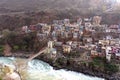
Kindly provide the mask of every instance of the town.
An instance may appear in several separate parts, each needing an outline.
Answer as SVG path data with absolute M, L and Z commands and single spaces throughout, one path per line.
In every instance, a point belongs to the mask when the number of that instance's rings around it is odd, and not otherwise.
M 40 41 L 44 41 L 44 39 L 48 39 L 49 40 L 48 42 L 49 52 L 47 53 L 53 54 L 55 58 L 55 56 L 58 52 L 66 54 L 68 54 L 72 52 L 76 52 L 76 51 L 82 55 L 84 55 L 84 57 L 81 57 L 83 61 L 84 60 L 88 60 L 88 61 L 93 57 L 97 56 L 104 57 L 109 61 L 111 61 L 111 57 L 112 59 L 113 55 L 115 59 L 119 60 L 120 58 L 120 43 L 119 38 L 120 40 L 120 25 L 116 24 L 110 25 L 105 24 L 101 24 L 102 17 L 98 16 L 94 16 L 93 18 L 83 18 L 85 19 L 78 18 L 76 22 L 72 22 L 72 24 L 70 19 L 58 20 L 54 20 L 52 25 L 50 25 L 43 23 L 39 23 L 35 25 L 25 26 L 22 27 L 22 32 L 28 34 L 32 32 L 37 32 L 37 34 L 36 34 Z M 85 53 L 81 53 L 81 49 L 86 49 L 84 50 L 89 51 Z
M 39 41 L 36 43 L 40 43 L 40 48 L 37 49 L 39 50 L 43 48 L 43 47 L 47 46 L 47 49 L 44 55 L 48 57 L 47 58 L 42 56 L 38 58 L 41 59 L 42 59 L 45 61 L 58 68 L 64 68 L 68 67 L 68 69 L 78 71 L 92 75 L 108 78 L 106 75 L 102 74 L 95 74 L 87 72 L 84 71 L 89 68 L 93 71 L 97 72 L 98 73 L 99 71 L 104 73 L 106 74 L 110 74 L 114 73 L 119 72 L 120 58 L 120 24 L 114 24 L 110 25 L 104 24 L 101 23 L 102 19 L 102 17 L 100 16 L 93 16 L 95 17 L 83 18 L 79 18 L 76 20 L 71 19 L 57 20 L 53 20 L 53 22 L 52 24 L 40 23 L 34 25 L 24 26 L 23 26 L 17 30 L 16 34 L 26 35 L 28 34 L 35 33 L 35 35 Z M 10 56 L 12 55 L 10 46 L 8 45 L 9 43 L 8 41 L 7 44 L 4 46 L 7 47 L 7 51 L 5 48 L 4 55 L 6 56 Z M 6 32 L 9 33 L 9 31 L 5 30 L 7 31 L 3 31 L 3 35 L 2 32 L 0 38 L 4 37 Z M 17 49 L 20 47 L 18 46 L 14 46 L 13 49 Z M 1 47 L 0 51 L 2 51 L 3 48 Z M 64 60 L 67 58 L 67 59 L 65 62 Z M 74 68 L 71 68 L 71 64 L 72 66 Z M 28 39 L 27 43 L 29 41 Z M 18 42 L 20 41 L 19 39 Z M 32 44 L 34 43 L 29 43 Z M 52 63 L 51 61 L 52 58 Z

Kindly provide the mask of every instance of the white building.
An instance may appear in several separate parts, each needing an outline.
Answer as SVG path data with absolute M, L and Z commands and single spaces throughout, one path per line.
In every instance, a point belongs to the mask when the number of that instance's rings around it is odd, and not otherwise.
M 111 35 L 109 35 L 105 37 L 107 38 L 105 39 L 109 40 L 113 39 Z
M 28 26 L 23 26 L 22 29 L 22 31 L 27 33 L 28 31 Z
M 48 48 L 51 49 L 53 48 L 53 41 L 49 41 L 48 44 Z
M 70 20 L 68 19 L 64 19 L 64 24 L 70 24 Z
M 106 58 L 109 62 L 111 59 L 111 55 L 110 51 L 112 50 L 111 47 L 106 47 Z
M 80 18 L 78 19 L 77 20 L 77 24 L 81 25 L 82 23 L 82 19 Z

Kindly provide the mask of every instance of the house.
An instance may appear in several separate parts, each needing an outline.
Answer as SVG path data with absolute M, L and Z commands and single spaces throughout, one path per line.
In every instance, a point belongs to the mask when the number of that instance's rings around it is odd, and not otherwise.
M 75 29 L 79 29 L 79 25 L 75 23 L 71 24 L 70 23 L 70 28 L 74 30 Z
M 63 45 L 63 52 L 66 53 L 70 53 L 71 51 L 71 46 L 67 45 Z
M 57 55 L 57 50 L 55 48 L 51 48 L 53 49 L 50 49 L 50 56 L 51 58 L 55 58 Z
M 45 24 L 41 23 L 37 23 L 39 24 L 36 24 L 37 31 L 42 31 L 42 26 L 43 28 Z
M 53 48 L 53 41 L 49 41 L 48 44 L 48 48 L 51 49 Z
M 64 24 L 70 24 L 70 20 L 68 19 L 64 19 Z
M 47 36 L 49 36 L 49 33 L 51 32 L 47 31 L 42 32 Z
M 53 24 L 58 24 L 58 20 L 53 20 Z
M 107 46 L 105 52 L 106 50 L 106 58 L 109 62 L 111 59 L 111 54 L 112 48 L 109 46 Z
M 45 25 L 47 26 L 42 27 L 42 32 L 48 34 L 49 34 L 51 30 L 51 26 L 49 25 Z
M 84 27 L 85 26 L 79 26 L 79 30 L 82 31 L 83 31 Z
M 120 48 L 118 48 L 115 54 L 115 55 L 119 60 L 120 58 Z
M 68 41 L 67 43 L 66 41 L 66 44 L 71 46 L 72 45 L 72 41 Z
M 58 24 L 63 25 L 64 24 L 64 20 L 58 20 Z
M 82 19 L 80 18 L 77 19 L 77 24 L 81 25 L 82 23 Z
M 36 31 L 37 29 L 36 25 L 30 25 L 29 28 L 30 31 Z
M 93 19 L 93 25 L 100 25 L 102 18 L 103 17 L 98 16 L 94 16 Z
M 79 45 L 77 41 L 73 41 L 75 42 L 72 42 L 71 47 L 75 49 L 75 47 L 76 49 L 78 45 Z
M 57 37 L 56 32 L 57 31 L 53 31 L 51 35 L 53 36 L 51 37 Z
M 68 35 L 69 33 L 68 32 L 64 32 L 64 35 L 67 39 L 69 36 Z
M 85 22 L 85 26 L 86 30 L 92 30 L 92 26 L 91 22 Z
M 120 29 L 119 27 L 118 32 L 120 35 Z
M 55 31 L 62 30 L 62 25 L 60 25 L 56 24 L 55 26 L 54 24 L 54 29 Z
M 66 31 L 70 31 L 70 29 L 69 25 L 65 25 L 64 30 Z
M 59 40 L 55 37 L 52 38 L 54 42 L 57 42 Z
M 48 44 L 48 49 L 46 50 L 48 54 L 49 53 L 50 58 L 55 58 L 57 54 L 57 50 L 54 48 L 53 47 L 54 44 L 53 41 L 49 41 Z
M 63 44 L 63 42 L 55 42 L 55 46 L 60 46 L 60 48 Z
M 118 53 L 115 54 L 115 55 L 117 59 L 120 59 L 120 52 Z
M 110 40 L 99 40 L 99 44 L 100 43 L 103 45 L 109 45 L 110 44 Z
M 76 39 L 78 38 L 78 33 L 76 32 L 73 33 L 73 38 Z
M 119 26 L 117 25 L 110 25 L 109 28 L 111 32 L 116 32 L 114 33 L 118 32 Z
M 28 26 L 23 26 L 22 29 L 22 31 L 27 33 L 28 31 Z
M 87 43 L 92 43 L 92 38 L 89 37 L 87 38 L 87 37 L 83 39 L 86 40 Z
M 91 20 L 91 18 L 84 18 L 84 22 L 90 22 Z
M 37 38 L 38 36 L 39 40 L 43 40 L 46 39 L 47 35 L 46 37 L 46 34 L 41 33 L 37 33 Z
M 48 44 L 48 48 L 47 53 L 49 53 L 51 58 L 55 58 L 57 54 L 57 51 L 54 47 L 53 49 L 54 42 L 53 41 L 49 41 Z
M 98 54 L 96 50 L 91 50 L 91 57 L 95 57 L 99 55 Z
M 106 38 L 108 40 L 110 40 L 114 38 L 110 35 L 107 35 Z

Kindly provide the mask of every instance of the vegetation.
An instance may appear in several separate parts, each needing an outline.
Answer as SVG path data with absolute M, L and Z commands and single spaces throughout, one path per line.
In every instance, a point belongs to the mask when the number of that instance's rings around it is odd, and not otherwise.
M 77 58 L 81 56 L 79 55 L 81 55 L 79 51 L 73 51 L 68 54 L 63 54 L 66 56 L 72 58 Z
M 107 62 L 105 58 L 99 57 L 95 57 L 92 62 L 89 63 L 90 66 L 93 70 L 102 72 L 110 74 L 114 73 L 119 71 L 119 68 L 116 64 Z
M 56 61 L 56 64 L 60 66 L 66 66 L 67 62 L 67 59 L 63 57 L 60 57 L 62 58 L 58 58 Z
M 12 30 L 16 30 L 25 25 L 33 25 L 39 23 L 47 23 L 51 24 L 53 21 L 54 20 L 58 19 L 71 18 L 73 22 L 74 21 L 79 17 L 83 18 L 86 17 L 90 17 L 96 15 L 95 13 L 82 13 L 76 10 L 72 9 L 73 10 L 69 9 L 71 10 L 55 11 L 57 10 L 51 11 L 47 12 L 49 11 L 32 12 L 29 12 L 24 14 L 14 15 L 13 16 L 7 15 L 1 15 L 0 18 L 0 30 L 8 29 L 14 31 Z M 102 16 L 102 24 L 109 24 L 107 25 L 114 24 L 118 24 L 119 20 L 120 20 L 119 13 L 117 14 L 118 13 L 114 14 L 104 13 L 100 16 Z
M 2 45 L 0 45 L 0 53 L 2 53 L 4 49 L 4 46 Z
M 26 34 L 21 34 L 14 31 L 4 30 L 3 33 L 4 37 L 1 39 L 0 40 L 1 40 L 0 43 L 2 43 L 4 46 L 6 43 L 9 44 L 12 49 L 13 52 L 20 51 L 34 52 L 32 51 L 36 52 L 40 50 L 40 49 L 47 45 L 47 40 L 42 41 L 38 41 L 40 40 L 36 37 L 36 32 L 34 32 Z M 0 52 L 3 52 L 3 48 L 4 47 L 0 46 Z
M 114 73 L 119 71 L 119 67 L 117 65 L 109 63 L 110 64 L 105 64 L 105 71 L 108 73 Z

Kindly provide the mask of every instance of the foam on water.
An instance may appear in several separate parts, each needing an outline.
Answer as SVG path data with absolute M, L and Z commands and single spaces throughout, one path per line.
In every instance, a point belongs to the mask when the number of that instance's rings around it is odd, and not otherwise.
M 25 77 L 27 77 L 26 80 L 103 80 L 105 79 L 95 77 L 87 76 L 81 73 L 79 73 L 72 71 L 67 71 L 63 69 L 59 70 L 54 70 L 53 67 L 46 63 L 42 61 L 38 60 L 32 60 L 32 61 L 28 63 L 28 67 L 27 72 L 28 70 L 28 76 Z M 13 65 L 12 61 L 13 62 L 14 60 L 18 60 L 15 58 L 9 58 L 1 57 L 0 59 L 0 63 L 9 64 L 9 65 Z M 26 59 L 21 59 L 21 61 L 23 61 Z

